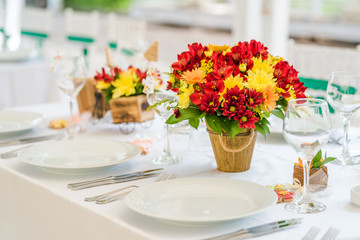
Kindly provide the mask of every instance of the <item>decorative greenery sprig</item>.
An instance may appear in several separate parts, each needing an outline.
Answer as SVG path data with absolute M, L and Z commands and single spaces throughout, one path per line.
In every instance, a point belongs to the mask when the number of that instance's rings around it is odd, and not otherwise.
M 324 166 L 326 164 L 336 159 L 335 157 L 327 157 L 326 152 L 324 158 L 322 156 L 322 152 L 321 150 L 315 155 L 316 156 L 312 159 L 310 168 L 313 169 L 320 168 Z M 295 163 L 296 166 L 303 167 L 303 164 L 301 159 L 299 157 L 298 162 L 299 163 Z

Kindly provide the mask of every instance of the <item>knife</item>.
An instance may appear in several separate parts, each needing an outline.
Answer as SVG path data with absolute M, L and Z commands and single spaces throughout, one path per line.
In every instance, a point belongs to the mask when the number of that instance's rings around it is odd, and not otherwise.
M 3 147 L 8 146 L 21 144 L 32 143 L 42 141 L 59 138 L 64 135 L 62 134 L 51 134 L 53 135 L 49 135 L 41 136 L 31 137 L 19 139 L 13 139 L 6 141 L 0 142 L 0 147 Z
M 282 230 L 286 229 L 297 224 L 301 224 L 302 218 L 296 218 L 294 219 L 282 220 L 261 225 L 245 229 L 241 229 L 235 232 L 230 233 L 211 238 L 203 239 L 206 240 L 216 240 L 235 239 L 247 239 L 256 237 L 268 234 Z
M 153 169 L 140 171 L 136 172 L 123 174 L 115 176 L 110 176 L 102 178 L 91 180 L 81 182 L 73 183 L 68 184 L 68 188 L 75 188 L 85 185 L 101 182 L 110 181 L 114 181 L 129 178 L 134 177 L 138 177 L 143 175 L 146 173 L 148 173 L 162 170 L 165 168 L 156 168 L 158 169 Z

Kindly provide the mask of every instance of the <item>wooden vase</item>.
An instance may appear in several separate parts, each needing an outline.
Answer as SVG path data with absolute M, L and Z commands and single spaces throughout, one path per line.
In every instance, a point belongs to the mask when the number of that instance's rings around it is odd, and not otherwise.
M 81 114 L 87 111 L 89 111 L 92 115 L 94 117 L 98 118 L 102 118 L 105 114 L 110 108 L 108 104 L 107 104 L 103 95 L 103 94 L 96 89 L 96 84 L 95 80 L 91 78 L 92 79 L 87 79 L 85 84 L 83 88 L 79 93 L 77 97 L 78 109 Z
M 213 131 L 208 127 L 207 128 L 215 157 L 217 165 L 217 169 L 221 171 L 228 172 L 240 172 L 247 171 L 250 167 L 256 139 L 256 133 L 253 129 L 245 131 L 236 135 L 234 139 L 230 136 L 224 132 L 220 135 Z
M 324 166 L 320 168 L 314 168 L 310 169 L 310 173 L 309 184 L 312 185 L 317 185 L 326 187 L 328 182 L 328 170 L 326 166 Z M 295 178 L 299 180 L 302 186 L 303 186 L 304 182 L 303 177 L 303 168 L 296 165 L 294 165 L 293 177 L 295 180 Z
M 142 95 L 127 97 L 121 97 L 117 99 L 113 99 L 109 102 L 112 115 L 113 119 L 113 123 L 137 122 L 143 122 L 154 118 L 154 111 L 152 110 L 148 111 L 147 109 L 149 105 L 147 101 L 146 95 Z

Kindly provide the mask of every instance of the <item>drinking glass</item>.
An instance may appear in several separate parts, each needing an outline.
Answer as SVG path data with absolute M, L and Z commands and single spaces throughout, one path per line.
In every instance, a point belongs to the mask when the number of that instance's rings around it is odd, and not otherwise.
M 157 104 L 154 108 L 155 112 L 160 116 L 164 124 L 164 145 L 163 152 L 160 156 L 153 158 L 152 162 L 156 164 L 173 164 L 181 162 L 182 158 L 171 153 L 170 148 L 169 129 L 169 125 L 165 122 L 172 114 L 172 107 L 176 106 L 177 101 L 177 97 L 175 93 L 171 91 L 167 91 L 164 89 L 155 90 L 155 86 L 160 82 L 164 80 L 165 75 L 161 75 L 160 73 L 155 71 L 154 69 L 150 68 L 148 72 L 147 78 L 145 80 L 145 90 L 147 97 L 148 103 L 151 105 Z
M 334 109 L 339 112 L 343 119 L 344 131 L 343 147 L 340 156 L 336 160 L 331 162 L 340 165 L 354 165 L 360 163 L 360 157 L 351 156 L 349 152 L 349 145 L 348 147 L 349 139 L 349 130 L 350 120 L 354 112 L 360 108 L 360 76 L 353 73 L 344 71 L 338 72 L 332 72 L 330 80 L 328 83 L 327 92 L 327 100 Z
M 311 213 L 324 211 L 327 207 L 323 204 L 312 200 L 310 196 L 309 185 L 310 166 L 313 158 L 329 140 L 331 127 L 329 109 L 326 101 L 309 98 L 305 98 L 299 99 L 290 100 L 285 115 L 283 129 L 283 134 L 286 141 L 297 153 L 302 160 L 303 164 L 304 182 L 302 194 L 299 198 L 286 205 L 286 209 L 298 213 Z
M 80 57 L 57 57 L 54 70 L 55 76 L 55 80 L 58 87 L 65 95 L 69 101 L 70 111 L 70 119 L 69 124 L 67 127 L 68 138 L 73 138 L 76 133 L 79 129 L 77 125 L 73 120 L 73 109 L 75 102 L 76 98 L 78 94 L 84 86 L 86 82 L 87 70 L 84 58 Z

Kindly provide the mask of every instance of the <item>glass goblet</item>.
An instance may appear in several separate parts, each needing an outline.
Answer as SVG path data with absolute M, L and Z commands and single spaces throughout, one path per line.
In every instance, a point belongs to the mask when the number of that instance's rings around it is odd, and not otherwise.
M 324 145 L 326 145 L 329 139 L 331 127 L 329 109 L 326 101 L 322 100 L 307 98 L 303 99 L 295 99 L 289 101 L 283 124 L 283 134 L 286 141 L 297 153 L 303 162 L 304 182 L 302 194 L 299 199 L 297 199 L 286 205 L 286 209 L 298 213 L 311 213 L 324 211 L 326 207 L 324 204 L 314 201 L 310 198 L 309 181 L 311 162 L 313 158 Z
M 341 165 L 354 165 L 360 163 L 360 157 L 351 156 L 349 149 L 349 132 L 350 120 L 354 112 L 360 108 L 360 75 L 356 75 L 350 72 L 343 71 L 339 72 L 332 72 L 330 80 L 328 83 L 327 92 L 327 100 L 332 107 L 339 112 L 343 119 L 344 131 L 342 152 L 333 163 Z
M 173 164 L 181 162 L 181 158 L 171 153 L 170 148 L 169 129 L 169 125 L 165 123 L 167 119 L 171 116 L 172 112 L 171 109 L 172 105 L 176 104 L 177 98 L 175 94 L 169 91 L 161 90 L 156 91 L 152 91 L 151 93 L 147 92 L 147 98 L 150 105 L 158 104 L 154 109 L 157 114 L 161 117 L 164 123 L 165 128 L 164 129 L 165 136 L 164 137 L 164 145 L 163 152 L 160 156 L 153 158 L 152 162 L 156 164 Z
M 67 127 L 67 133 L 69 138 L 73 138 L 76 133 L 79 129 L 77 125 L 73 120 L 73 110 L 76 99 L 77 96 L 86 83 L 87 70 L 84 58 L 80 57 L 58 57 L 56 61 L 54 72 L 55 74 L 55 80 L 56 84 L 60 90 L 64 93 L 66 97 L 69 101 L 70 111 L 70 119 L 69 124 Z

